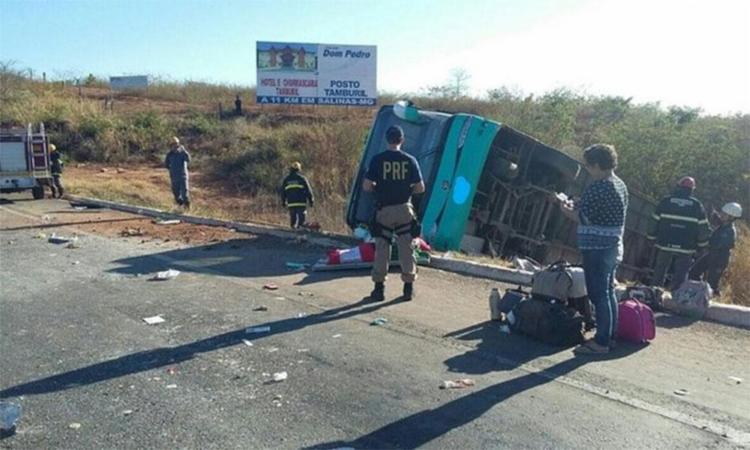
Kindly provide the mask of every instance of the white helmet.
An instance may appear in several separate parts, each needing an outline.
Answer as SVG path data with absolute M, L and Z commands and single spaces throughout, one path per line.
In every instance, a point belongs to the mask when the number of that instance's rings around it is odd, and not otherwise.
M 722 208 L 722 212 L 732 217 L 737 218 L 742 217 L 742 208 L 740 204 L 735 202 L 731 202 L 726 204 Z

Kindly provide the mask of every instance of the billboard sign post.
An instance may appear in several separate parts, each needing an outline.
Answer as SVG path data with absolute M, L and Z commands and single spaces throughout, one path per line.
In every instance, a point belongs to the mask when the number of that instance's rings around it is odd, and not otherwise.
M 314 105 L 375 106 L 377 102 L 376 63 L 376 46 L 365 46 L 264 42 L 257 42 L 256 51 L 257 61 L 257 104 Z

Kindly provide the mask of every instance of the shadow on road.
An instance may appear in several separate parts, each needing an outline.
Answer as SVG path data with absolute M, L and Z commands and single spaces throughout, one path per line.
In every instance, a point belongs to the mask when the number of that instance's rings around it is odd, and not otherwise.
M 245 328 L 232 331 L 174 347 L 160 348 L 135 353 L 70 371 L 10 387 L 0 391 L 0 398 L 4 398 L 51 393 L 87 385 L 187 361 L 201 354 L 241 344 L 243 339 L 252 341 L 271 336 L 294 332 L 312 326 L 348 318 L 362 314 L 366 314 L 397 303 L 398 301 L 375 303 L 362 300 L 356 303 L 331 309 L 302 318 L 291 318 L 254 325 L 252 327 L 269 326 L 271 332 L 259 334 L 248 334 Z
M 269 236 L 255 236 L 191 247 L 171 250 L 158 253 L 125 258 L 113 262 L 122 266 L 109 271 L 114 273 L 131 275 L 155 272 L 165 270 L 167 266 L 185 272 L 201 273 L 244 278 L 258 278 L 291 275 L 302 272 L 286 266 L 287 262 L 312 265 L 325 255 L 325 251 L 320 247 L 304 244 L 291 243 L 286 240 Z M 369 274 L 370 269 L 318 272 L 308 272 L 303 279 L 294 283 L 299 286 L 308 285 L 337 279 L 363 277 Z M 392 264 L 391 270 L 395 272 L 399 271 L 398 266 Z
M 677 328 L 687 327 L 693 324 L 698 321 L 698 319 L 672 314 L 660 313 L 656 315 L 656 323 L 657 327 L 672 329 Z
M 478 418 L 495 406 L 514 396 L 551 382 L 591 362 L 621 358 L 640 350 L 643 346 L 621 345 L 608 355 L 571 357 L 539 372 L 530 373 L 478 390 L 433 409 L 427 409 L 394 421 L 350 442 L 340 441 L 328 442 L 312 446 L 306 449 L 363 448 L 416 448 L 426 444 L 455 429 L 463 426 Z M 535 343 L 521 336 L 506 336 L 514 339 L 507 344 L 496 347 L 499 343 L 494 336 L 498 334 L 497 327 L 486 322 L 469 329 L 461 330 L 450 334 L 459 333 L 466 338 L 483 339 L 479 346 L 463 355 L 446 360 L 446 364 L 453 369 L 469 373 L 483 373 L 495 370 L 509 370 L 533 359 L 558 351 L 559 349 Z M 505 353 L 508 347 L 517 344 L 523 344 L 522 358 L 518 361 L 506 361 L 514 356 Z M 494 364 L 490 362 L 492 355 L 498 355 Z M 498 431 L 498 438 L 502 435 Z

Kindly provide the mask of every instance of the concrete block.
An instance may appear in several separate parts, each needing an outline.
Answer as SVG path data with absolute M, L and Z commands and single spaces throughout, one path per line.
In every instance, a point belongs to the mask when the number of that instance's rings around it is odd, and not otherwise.
M 711 302 L 707 312 L 706 311 L 705 319 L 720 323 L 727 325 L 750 329 L 750 307 L 717 303 Z

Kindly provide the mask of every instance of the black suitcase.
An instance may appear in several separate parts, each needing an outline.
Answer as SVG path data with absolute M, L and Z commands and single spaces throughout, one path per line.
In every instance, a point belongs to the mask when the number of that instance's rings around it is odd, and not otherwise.
M 532 298 L 520 302 L 513 310 L 514 323 L 512 325 L 512 330 L 553 346 L 568 347 L 580 344 L 584 339 L 584 319 L 578 312 L 558 302 L 553 303 L 542 300 Z

